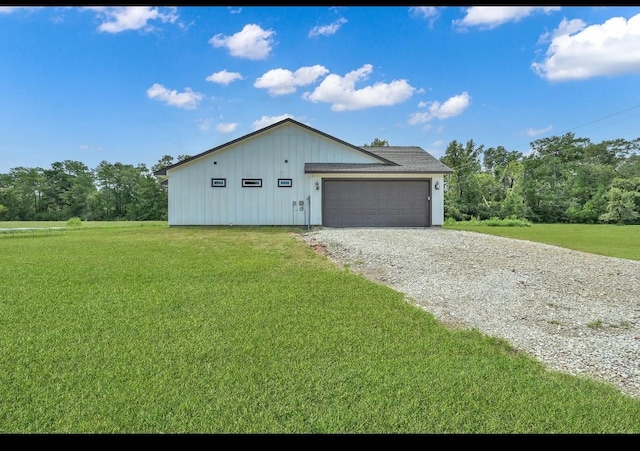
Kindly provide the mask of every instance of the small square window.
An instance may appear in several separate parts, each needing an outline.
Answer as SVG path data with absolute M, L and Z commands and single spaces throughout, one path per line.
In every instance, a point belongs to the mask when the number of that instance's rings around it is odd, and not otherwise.
M 278 187 L 292 187 L 292 179 L 278 179 Z
M 224 178 L 212 178 L 211 181 L 211 186 L 214 187 L 226 187 L 226 179 Z
M 262 179 L 242 179 L 242 186 L 245 187 L 262 187 Z

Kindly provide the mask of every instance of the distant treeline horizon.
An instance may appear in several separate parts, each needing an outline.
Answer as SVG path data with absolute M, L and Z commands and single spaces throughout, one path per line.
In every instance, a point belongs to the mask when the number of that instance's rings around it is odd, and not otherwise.
M 590 223 L 640 224 L 640 138 L 633 140 L 618 139 L 593 143 L 590 139 L 577 137 L 572 133 L 532 141 L 530 154 L 508 150 L 502 146 L 486 148 L 469 139 L 465 145 L 455 140 L 450 143 L 440 160 L 455 171 L 445 177 L 444 196 L 445 218 L 460 221 L 472 219 L 511 218 L 524 219 L 536 223 Z M 65 221 L 74 217 L 90 221 L 129 220 L 166 220 L 168 204 L 167 186 L 153 172 L 190 157 L 165 155 L 149 169 L 145 163 L 135 165 L 103 161 L 93 170 L 80 161 L 67 160 L 54 162 L 49 169 L 19 166 L 0 176 L 0 221 Z M 389 141 L 376 138 L 370 145 L 388 147 Z

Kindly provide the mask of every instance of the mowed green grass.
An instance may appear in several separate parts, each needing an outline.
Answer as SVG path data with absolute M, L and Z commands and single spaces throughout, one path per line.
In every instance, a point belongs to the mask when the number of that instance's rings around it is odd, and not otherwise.
M 544 243 L 595 254 L 636 260 L 640 260 L 640 225 L 580 224 L 533 224 L 529 227 L 510 227 L 482 225 L 464 222 L 457 222 L 444 228 L 469 231 Z
M 163 224 L 112 223 L 69 229 L 66 234 L 0 236 L 0 296 L 0 433 L 277 433 L 640 433 L 640 401 L 602 383 L 547 370 L 534 359 L 511 348 L 508 343 L 473 330 L 449 329 L 395 291 L 334 264 L 302 242 L 287 228 L 201 227 L 170 228 Z

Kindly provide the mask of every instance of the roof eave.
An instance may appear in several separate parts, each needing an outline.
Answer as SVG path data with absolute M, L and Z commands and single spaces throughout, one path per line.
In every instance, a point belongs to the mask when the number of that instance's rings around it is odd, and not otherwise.
M 305 169 L 304 173 L 313 174 L 335 174 L 339 173 L 348 174 L 354 173 L 361 174 L 394 174 L 398 175 L 407 174 L 449 174 L 454 171 L 440 170 L 411 170 L 393 171 L 381 169 L 382 170 L 359 170 L 355 169 L 331 170 L 309 169 Z

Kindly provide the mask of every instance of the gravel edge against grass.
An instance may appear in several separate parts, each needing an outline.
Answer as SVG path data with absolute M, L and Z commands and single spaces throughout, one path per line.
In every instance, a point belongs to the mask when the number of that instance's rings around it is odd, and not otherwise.
M 352 270 L 397 289 L 445 324 L 457 327 L 475 328 L 489 335 L 504 338 L 516 348 L 532 355 L 551 369 L 592 378 L 612 384 L 628 395 L 640 398 L 640 261 L 594 255 L 545 244 L 469 232 L 435 228 L 404 229 L 392 228 L 322 228 L 303 233 L 300 238 L 339 264 L 348 264 Z

